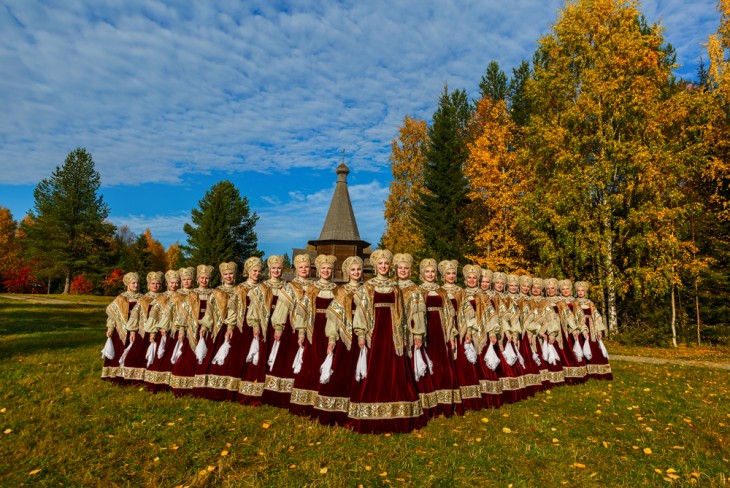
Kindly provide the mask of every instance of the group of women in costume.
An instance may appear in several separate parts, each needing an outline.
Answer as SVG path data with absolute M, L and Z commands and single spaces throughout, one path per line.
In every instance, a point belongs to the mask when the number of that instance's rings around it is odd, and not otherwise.
M 305 254 L 294 257 L 295 278 L 289 282 L 282 281 L 283 257 L 273 255 L 267 259 L 268 278 L 262 280 L 263 263 L 259 257 L 248 258 L 244 266 L 244 283 L 236 284 L 236 263 L 222 263 L 219 268 L 223 284 L 214 289 L 209 288 L 213 267 L 208 265 L 147 274 L 148 294 L 139 294 L 139 275 L 130 272 L 124 277 L 126 290 L 107 307 L 107 341 L 101 356 L 105 359 L 101 377 L 117 382 L 145 383 L 151 391 L 172 390 L 175 395 L 190 395 L 251 405 L 264 403 L 290 409 L 292 413 L 315 418 L 325 425 L 344 425 L 360 433 L 407 432 L 425 425 L 430 417 L 452 415 L 516 402 L 549 387 L 613 377 L 602 337 L 606 328 L 593 302 L 588 299 L 588 283 L 510 275 L 466 264 L 462 269 L 465 287 L 457 286 L 457 261 L 425 259 L 420 263 L 420 285 L 411 281 L 412 256 L 378 249 L 369 256 L 375 277 L 362 283 L 363 260 L 356 256 L 346 258 L 341 268 L 347 282 L 339 285 L 332 281 L 337 258 L 320 254 L 315 260 L 318 279 L 310 279 L 311 258 Z

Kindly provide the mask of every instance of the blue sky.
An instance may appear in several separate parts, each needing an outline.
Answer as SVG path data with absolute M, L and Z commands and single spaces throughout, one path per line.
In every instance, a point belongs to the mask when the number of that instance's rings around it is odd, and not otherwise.
M 363 239 L 376 244 L 383 230 L 383 206 L 391 176 L 388 161 L 391 143 L 406 114 L 430 120 L 445 82 L 476 97 L 479 80 L 490 60 L 497 60 L 506 72 L 533 54 L 538 39 L 548 32 L 564 2 L 555 0 L 389 1 L 220 1 L 162 2 L 150 0 L 67 0 L 62 1 L 0 0 L 0 206 L 9 207 L 18 221 L 32 208 L 34 186 L 49 175 L 75 147 L 84 147 L 93 155 L 113 222 L 141 234 L 147 226 L 165 246 L 186 240 L 182 228 L 205 191 L 219 180 L 230 179 L 260 217 L 257 227 L 260 248 L 268 254 L 288 252 L 319 236 L 336 180 L 334 171 L 344 148 L 353 205 Z M 643 1 L 642 11 L 650 22 L 660 22 L 678 54 L 678 75 L 694 80 L 699 57 L 707 58 L 703 44 L 719 23 L 714 0 Z

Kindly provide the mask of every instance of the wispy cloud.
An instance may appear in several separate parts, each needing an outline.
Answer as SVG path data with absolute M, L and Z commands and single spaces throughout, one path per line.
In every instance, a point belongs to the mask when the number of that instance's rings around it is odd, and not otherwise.
M 34 183 L 46 176 L 75 146 L 85 146 L 92 153 L 106 185 L 136 184 L 146 182 L 179 183 L 185 175 L 247 172 L 283 172 L 296 167 L 324 168 L 343 147 L 362 168 L 381 171 L 387 164 L 389 143 L 406 113 L 429 119 L 444 83 L 474 92 L 487 62 L 495 58 L 506 70 L 532 55 L 536 41 L 556 19 L 561 0 L 427 2 L 421 0 L 361 2 L 238 2 L 222 7 L 210 2 L 172 3 L 145 0 L 113 1 L 70 0 L 60 3 L 29 0 L 0 6 L 0 62 L 4 67 L 0 83 L 0 168 L 0 183 Z M 661 16 L 669 39 L 677 48 L 681 65 L 693 67 L 702 52 L 701 44 L 718 23 L 713 1 L 686 2 L 675 0 L 646 2 L 643 8 L 651 22 Z

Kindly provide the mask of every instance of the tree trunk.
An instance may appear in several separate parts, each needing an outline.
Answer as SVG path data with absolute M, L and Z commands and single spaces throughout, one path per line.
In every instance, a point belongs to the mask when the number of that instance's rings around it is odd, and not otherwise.
M 673 347 L 677 348 L 676 322 L 676 316 L 675 293 L 675 286 L 676 285 L 672 284 L 671 291 L 671 304 L 672 316 L 671 320 L 672 338 Z
M 51 279 L 49 276 L 48 281 L 47 290 L 47 294 L 50 295 L 51 285 Z
M 70 290 L 70 270 L 66 270 L 65 273 L 65 281 L 63 294 L 69 294 Z
M 698 281 L 698 277 L 695 277 L 695 299 L 696 317 L 697 339 L 697 345 L 700 346 L 701 344 L 701 330 L 700 309 L 699 304 Z
M 613 246 L 612 237 L 610 234 L 610 224 L 608 215 L 604 215 L 604 236 L 606 249 L 605 260 L 604 264 L 606 268 L 606 280 L 608 317 L 608 329 L 611 334 L 618 334 L 616 300 L 616 293 L 615 276 L 613 264 Z

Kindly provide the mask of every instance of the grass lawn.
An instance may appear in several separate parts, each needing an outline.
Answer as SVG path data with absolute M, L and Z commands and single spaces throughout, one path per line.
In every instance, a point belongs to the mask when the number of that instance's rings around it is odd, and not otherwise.
M 99 380 L 105 316 L 102 303 L 68 303 L 38 304 L 0 298 L 0 485 L 5 486 L 53 485 L 76 486 L 358 486 L 406 485 L 413 486 L 655 486 L 670 485 L 725 486 L 730 472 L 730 379 L 727 371 L 708 368 L 613 362 L 615 381 L 552 389 L 528 400 L 496 410 L 472 412 L 463 417 L 433 420 L 424 430 L 405 435 L 358 435 L 342 428 L 328 428 L 272 407 L 244 407 L 236 404 L 152 394 L 138 388 L 115 386 Z

